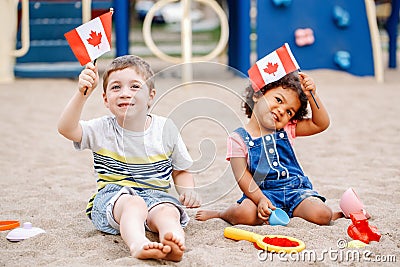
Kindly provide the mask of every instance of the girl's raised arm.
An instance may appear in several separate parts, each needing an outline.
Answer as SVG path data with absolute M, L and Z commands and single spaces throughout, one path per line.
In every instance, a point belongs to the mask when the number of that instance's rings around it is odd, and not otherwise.
M 321 99 L 316 91 L 316 86 L 312 78 L 306 74 L 300 71 L 299 75 L 303 90 L 308 98 L 310 103 L 311 111 L 311 118 L 308 118 L 298 121 L 296 128 L 296 136 L 307 136 L 319 133 L 323 131 L 329 127 L 330 121 L 329 115 Z M 314 95 L 315 101 L 314 101 L 313 97 L 311 93 Z

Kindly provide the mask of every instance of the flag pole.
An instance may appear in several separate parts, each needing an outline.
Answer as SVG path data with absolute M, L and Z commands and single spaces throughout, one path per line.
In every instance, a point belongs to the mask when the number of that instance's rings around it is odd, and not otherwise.
M 317 102 L 315 97 L 313 93 L 312 92 L 311 90 L 310 93 L 314 102 L 315 103 L 317 108 L 319 109 L 319 107 L 318 102 Z M 301 69 L 300 68 L 297 70 L 301 72 Z
M 315 103 L 317 108 L 319 109 L 319 106 L 317 102 L 313 93 L 312 92 L 311 90 L 310 93 Z

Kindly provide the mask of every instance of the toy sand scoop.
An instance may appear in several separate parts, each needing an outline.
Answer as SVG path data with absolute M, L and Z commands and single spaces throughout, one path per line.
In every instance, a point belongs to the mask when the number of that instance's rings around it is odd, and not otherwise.
M 302 251 L 305 247 L 304 242 L 298 239 L 292 237 L 280 235 L 268 235 L 264 236 L 251 232 L 232 227 L 226 227 L 224 231 L 224 237 L 235 240 L 245 240 L 254 243 L 256 248 L 271 252 L 279 252 L 294 253 Z

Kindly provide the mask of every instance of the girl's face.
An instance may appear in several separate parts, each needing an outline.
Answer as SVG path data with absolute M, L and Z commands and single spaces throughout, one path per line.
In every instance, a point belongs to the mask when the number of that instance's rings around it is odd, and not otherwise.
M 155 89 L 149 90 L 145 83 L 142 76 L 137 73 L 133 68 L 125 68 L 125 69 L 114 71 L 109 76 L 106 92 L 103 95 L 105 105 L 116 117 L 118 122 L 122 127 L 125 117 L 129 116 L 134 119 L 146 119 L 148 108 L 155 96 Z
M 255 102 L 253 110 L 253 115 L 257 120 L 260 127 L 268 131 L 273 131 L 278 130 L 284 128 L 287 124 L 293 117 L 300 107 L 301 105 L 298 94 L 294 90 L 288 89 L 283 89 L 282 87 L 279 87 L 268 90 L 262 97 L 258 98 L 252 97 Z

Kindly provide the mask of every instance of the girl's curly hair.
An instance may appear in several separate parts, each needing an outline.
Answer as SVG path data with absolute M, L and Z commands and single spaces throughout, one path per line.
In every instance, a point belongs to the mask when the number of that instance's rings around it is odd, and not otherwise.
M 301 85 L 299 78 L 298 72 L 296 71 L 288 74 L 276 81 L 268 84 L 261 88 L 259 91 L 255 92 L 251 84 L 245 89 L 244 96 L 244 102 L 241 104 L 248 118 L 250 118 L 252 114 L 254 105 L 253 96 L 258 98 L 265 94 L 269 90 L 280 86 L 285 89 L 293 90 L 298 94 L 300 101 L 301 105 L 299 109 L 295 114 L 291 120 L 300 120 L 304 119 L 307 115 L 308 111 L 307 109 L 308 101 L 307 97 L 303 91 Z

